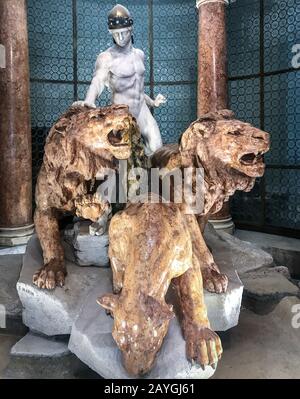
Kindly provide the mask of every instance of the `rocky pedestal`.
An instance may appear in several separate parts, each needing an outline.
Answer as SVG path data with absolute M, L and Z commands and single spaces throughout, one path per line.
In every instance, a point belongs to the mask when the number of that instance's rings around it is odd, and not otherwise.
M 243 302 L 246 307 L 258 314 L 264 315 L 273 311 L 283 298 L 290 296 L 296 296 L 300 297 L 300 291 L 295 281 L 292 280 L 287 267 L 275 267 L 244 274 L 242 278 L 245 288 Z
M 22 255 L 14 255 L 12 256 L 4 255 L 0 257 L 0 303 L 5 309 L 7 318 L 9 317 L 16 318 L 21 316 L 22 310 L 22 305 L 19 299 L 18 294 L 16 288 L 16 282 L 19 277 L 22 265 Z M 0 328 L 4 328 L 4 325 L 0 324 Z
M 35 235 L 29 242 L 23 262 L 23 266 L 17 288 L 23 307 L 23 322 L 34 332 L 38 332 L 49 336 L 71 334 L 69 348 L 79 359 L 100 375 L 106 378 L 130 378 L 123 367 L 121 361 L 121 354 L 114 341 L 111 334 L 113 321 L 96 302 L 97 297 L 112 291 L 112 274 L 110 268 L 88 267 L 80 267 L 69 261 L 67 262 L 68 274 L 65 287 L 50 291 L 42 290 L 32 284 L 32 277 L 35 271 L 42 266 L 42 252 L 37 238 Z M 205 292 L 205 298 L 212 329 L 216 331 L 226 331 L 238 324 L 243 291 L 243 286 L 236 271 L 241 271 L 243 275 L 251 271 L 261 269 L 272 265 L 272 257 L 260 249 L 248 243 L 242 242 L 228 234 L 216 231 L 209 225 L 205 232 L 206 240 L 222 272 L 227 274 L 229 278 L 228 293 L 219 295 Z M 207 367 L 204 371 L 186 360 L 185 344 L 178 318 L 174 318 L 171 323 L 154 368 L 147 378 L 196 378 L 200 379 L 209 378 L 213 375 L 214 371 L 211 367 Z M 176 297 L 173 290 L 169 290 L 169 297 L 176 307 Z
M 204 232 L 205 241 L 212 253 L 216 263 L 224 273 L 229 266 L 231 270 L 236 270 L 240 276 L 248 272 L 262 269 L 273 265 L 273 260 L 272 256 L 257 246 L 248 242 L 242 241 L 228 233 L 218 230 L 217 232 L 212 225 L 208 224 Z
M 210 224 L 206 230 L 206 239 L 222 272 L 227 274 L 229 278 L 229 286 L 226 294 L 217 295 L 205 292 L 205 300 L 212 329 L 216 331 L 225 331 L 237 325 L 239 317 L 243 291 L 243 287 L 236 270 L 241 269 L 243 273 L 263 268 L 272 264 L 272 257 L 253 245 L 242 242 L 228 234 L 221 232 L 216 232 Z M 121 354 L 111 336 L 113 321 L 96 302 L 97 298 L 103 293 L 111 291 L 110 277 L 107 275 L 105 279 L 101 279 L 101 283 L 87 298 L 78 317 L 73 325 L 69 345 L 70 350 L 74 353 L 87 365 L 105 378 L 130 378 L 123 367 L 121 361 Z M 215 371 L 209 366 L 204 370 L 188 362 L 185 353 L 185 342 L 182 335 L 178 318 L 174 318 L 170 324 L 169 330 L 158 355 L 155 367 L 145 378 L 194 378 L 201 379 L 210 378 Z M 174 303 L 174 309 L 179 310 L 174 292 L 170 289 L 168 295 L 168 302 Z
M 32 283 L 33 274 L 43 265 L 42 251 L 37 237 L 34 235 L 28 244 L 26 253 L 23 260 L 23 265 L 19 280 L 17 284 L 17 290 L 23 306 L 23 323 L 32 330 L 49 336 L 53 335 L 70 334 L 72 325 L 74 320 L 79 313 L 84 299 L 89 293 L 93 287 L 98 286 L 102 277 L 99 268 L 91 267 L 82 268 L 70 262 L 66 262 L 68 274 L 64 288 L 57 288 L 53 291 L 44 290 L 40 289 Z
M 10 361 L 4 372 L 4 378 L 11 379 L 63 379 L 86 378 L 100 378 L 85 365 L 73 354 L 68 350 L 68 337 L 56 338 L 57 337 L 49 338 L 40 336 L 32 333 L 28 333 L 12 347 Z
M 274 259 L 275 265 L 283 265 L 288 268 L 292 276 L 296 278 L 300 279 L 300 250 L 299 239 L 283 236 L 275 235 L 252 231 L 240 230 L 236 230 L 235 236 L 241 240 L 250 242 L 254 244 L 263 250 L 271 254 Z
M 123 379 L 132 378 L 123 367 L 121 353 L 112 337 L 113 320 L 96 302 L 98 296 L 106 292 L 111 291 L 111 287 L 109 279 L 104 279 L 98 287 L 93 289 L 83 306 L 82 311 L 73 326 L 69 344 L 69 348 L 78 358 L 103 377 L 109 379 Z M 154 379 L 184 379 L 188 378 L 205 379 L 209 378 L 214 374 L 214 370 L 210 367 L 206 367 L 204 371 L 199 366 L 194 366 L 186 360 L 185 342 L 182 336 L 181 330 L 177 317 L 170 322 L 169 330 L 157 358 L 154 368 L 145 378 Z
M 108 267 L 109 265 L 108 250 L 108 243 L 109 241 L 107 232 L 102 235 L 90 235 L 89 231 L 91 222 L 87 221 L 82 221 L 69 226 L 64 232 L 63 241 L 63 245 L 66 258 L 70 261 L 75 263 L 80 266 L 89 266 Z
M 29 332 L 19 341 L 13 346 L 10 352 L 12 356 L 23 357 L 34 357 L 38 358 L 45 357 L 60 357 L 69 354 L 70 352 L 68 348 L 68 341 L 65 339 L 58 340 L 54 338 L 50 339 L 50 338 L 43 337 L 33 333 Z

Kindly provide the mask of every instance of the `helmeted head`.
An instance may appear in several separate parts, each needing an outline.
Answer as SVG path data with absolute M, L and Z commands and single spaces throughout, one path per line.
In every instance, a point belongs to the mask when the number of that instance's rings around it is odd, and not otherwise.
M 119 47 L 125 47 L 132 39 L 132 34 L 133 20 L 127 8 L 119 4 L 118 4 L 109 12 L 108 17 L 108 27 L 111 34 L 113 35 L 114 41 Z

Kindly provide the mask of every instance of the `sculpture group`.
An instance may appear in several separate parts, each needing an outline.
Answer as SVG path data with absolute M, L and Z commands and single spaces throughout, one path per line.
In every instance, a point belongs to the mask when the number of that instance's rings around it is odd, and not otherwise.
M 53 289 L 64 286 L 67 271 L 65 266 L 63 249 L 60 241 L 59 218 L 66 214 L 71 214 L 97 223 L 112 205 L 98 194 L 96 176 L 107 168 L 118 171 L 118 160 L 125 160 L 136 155 L 136 145 L 142 135 L 147 155 L 151 157 L 152 167 L 167 170 L 191 168 L 203 170 L 203 209 L 196 214 L 190 212 L 186 197 L 179 203 L 162 201 L 161 193 L 150 192 L 136 203 L 128 203 L 126 208 L 112 216 L 109 227 L 109 255 L 113 276 L 113 292 L 100 296 L 97 302 L 114 317 L 113 338 L 122 352 L 125 369 L 132 375 L 143 375 L 151 370 L 168 330 L 169 322 L 175 315 L 171 305 L 166 303 L 166 294 L 171 284 L 176 287 L 182 315 L 182 327 L 185 340 L 187 358 L 203 366 L 215 366 L 222 354 L 222 346 L 219 336 L 210 329 L 203 289 L 219 294 L 226 292 L 229 278 L 220 272 L 203 238 L 204 229 L 210 215 L 217 213 L 236 190 L 251 191 L 256 179 L 264 174 L 265 167 L 263 157 L 269 148 L 269 135 L 247 123 L 235 119 L 232 111 L 224 110 L 203 115 L 190 125 L 181 137 L 179 144 L 163 147 L 158 127 L 147 106 L 158 106 L 166 100 L 160 95 L 154 101 L 144 94 L 144 67 L 143 52 L 132 47 L 132 20 L 127 10 L 117 5 L 109 15 L 109 27 L 116 45 L 100 55 L 96 64 L 95 74 L 85 101 L 74 104 L 53 126 L 47 139 L 43 164 L 37 181 L 36 196 L 35 227 L 43 250 L 44 263 L 33 277 L 33 283 L 42 289 Z M 114 105 L 104 108 L 96 108 L 95 101 L 106 85 L 112 90 Z M 195 181 L 190 181 L 192 189 Z
M 154 167 L 181 168 L 191 166 L 203 168 L 205 185 L 204 208 L 200 215 L 186 213 L 186 204 L 164 203 L 153 198 L 156 194 L 149 193 L 150 198 L 136 204 L 128 204 L 126 209 L 113 216 L 109 230 L 109 255 L 113 272 L 113 293 L 102 296 L 98 302 L 115 317 L 113 336 L 123 355 L 125 368 L 133 375 L 144 374 L 150 370 L 167 332 L 170 319 L 174 316 L 172 309 L 165 301 L 165 295 L 172 282 L 177 289 L 180 300 L 187 357 L 203 366 L 214 365 L 221 356 L 222 348 L 219 336 L 211 331 L 203 295 L 203 287 L 212 292 L 221 293 L 226 291 L 228 280 L 226 276 L 221 274 L 203 238 L 203 230 L 209 215 L 218 211 L 224 202 L 237 190 L 251 190 L 256 178 L 264 174 L 263 154 L 269 149 L 269 138 L 268 134 L 246 123 L 234 119 L 233 113 L 225 110 L 202 116 L 190 126 L 182 136 L 178 147 L 174 146 L 160 149 L 152 158 Z M 59 214 L 70 213 L 96 222 L 102 216 L 108 205 L 91 188 L 98 172 L 107 167 L 116 168 L 116 160 L 129 158 L 131 151 L 131 137 L 139 134 L 136 122 L 125 105 L 94 109 L 77 106 L 67 111 L 51 129 L 45 148 L 44 160 L 37 183 L 35 221 L 44 256 L 44 266 L 33 276 L 33 282 L 40 288 L 53 289 L 64 284 L 66 273 L 63 251 L 60 241 L 58 222 Z

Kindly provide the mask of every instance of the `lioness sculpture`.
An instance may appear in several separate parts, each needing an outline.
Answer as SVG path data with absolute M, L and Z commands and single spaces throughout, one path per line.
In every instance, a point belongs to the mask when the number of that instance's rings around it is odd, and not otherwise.
M 44 265 L 33 277 L 33 282 L 40 288 L 53 289 L 57 286 L 63 286 L 67 272 L 65 266 L 63 249 L 60 240 L 58 218 L 61 213 L 68 212 L 83 218 L 96 221 L 107 211 L 108 203 L 103 201 L 93 189 L 97 174 L 107 168 L 116 169 L 117 165 L 116 159 L 128 159 L 131 155 L 131 139 L 138 131 L 136 122 L 129 112 L 127 106 L 117 105 L 109 107 L 94 109 L 79 106 L 70 108 L 51 129 L 46 142 L 45 151 L 43 162 L 38 178 L 36 188 L 36 208 L 34 218 L 36 230 L 43 251 Z
M 177 168 L 196 167 L 204 169 L 204 207 L 202 213 L 198 215 L 199 229 L 194 226 L 194 233 L 193 237 L 194 251 L 201 265 L 204 288 L 211 292 L 221 293 L 227 291 L 228 281 L 227 275 L 221 274 L 211 254 L 206 245 L 202 235 L 209 216 L 221 210 L 224 202 L 238 190 L 249 191 L 254 187 L 255 178 L 263 176 L 265 169 L 263 156 L 269 149 L 270 145 L 269 134 L 246 123 L 235 119 L 232 110 L 222 110 L 217 112 L 206 114 L 193 123 L 183 134 L 178 145 L 172 145 L 166 146 L 156 152 L 152 158 L 152 167 L 172 169 Z
M 125 210 L 118 213 L 112 218 L 109 229 L 109 254 L 113 275 L 114 294 L 103 295 L 98 301 L 100 305 L 111 312 L 114 318 L 113 336 L 123 355 L 124 366 L 131 375 L 143 375 L 151 369 L 168 329 L 170 320 L 174 315 L 172 307 L 165 302 L 165 297 L 171 281 L 175 284 L 178 290 L 183 318 L 183 328 L 188 358 L 203 366 L 216 364 L 222 353 L 222 347 L 220 339 L 217 334 L 211 331 L 203 295 L 203 288 L 199 260 L 193 253 L 191 237 L 193 233 L 192 224 L 177 204 L 164 204 L 153 198 L 153 193 L 149 199 L 149 203 L 129 204 Z

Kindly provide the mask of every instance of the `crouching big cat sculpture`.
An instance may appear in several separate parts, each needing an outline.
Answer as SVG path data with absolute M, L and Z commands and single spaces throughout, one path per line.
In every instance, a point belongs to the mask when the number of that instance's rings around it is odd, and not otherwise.
M 228 279 L 219 270 L 203 239 L 202 233 L 209 215 L 220 210 L 224 202 L 237 190 L 250 191 L 256 179 L 264 174 L 263 154 L 269 149 L 269 134 L 235 119 L 231 111 L 225 110 L 204 115 L 193 123 L 182 136 L 178 146 L 168 146 L 156 152 L 152 159 L 152 166 L 169 169 L 191 167 L 204 169 L 204 208 L 200 215 L 189 214 L 184 199 L 182 204 L 164 203 L 157 199 L 157 194 L 150 194 L 150 200 L 156 196 L 156 200 L 130 204 L 112 218 L 109 229 L 109 255 L 113 272 L 113 282 L 114 294 L 107 294 L 99 298 L 99 304 L 111 312 L 114 317 L 113 337 L 122 352 L 126 369 L 133 375 L 144 374 L 151 369 L 168 329 L 170 320 L 174 315 L 172 307 L 165 302 L 165 295 L 172 282 L 177 287 L 183 316 L 183 328 L 188 358 L 203 366 L 216 364 L 222 353 L 220 338 L 211 330 L 204 301 L 203 288 L 218 293 L 226 291 Z M 52 128 L 47 139 L 43 164 L 37 181 L 35 218 L 36 230 L 43 250 L 44 264 L 34 276 L 32 281 L 40 288 L 53 289 L 57 286 L 63 286 L 67 272 L 65 267 L 63 250 L 60 241 L 58 222 L 59 215 L 68 212 L 96 222 L 106 210 L 108 204 L 96 195 L 93 182 L 100 171 L 106 168 L 116 168 L 116 160 L 129 158 L 132 154 L 132 145 L 139 135 L 136 121 L 129 112 L 127 106 L 116 105 L 107 108 L 91 109 L 80 106 L 71 107 Z
M 106 294 L 97 300 L 101 306 L 110 311 L 114 318 L 113 336 L 118 346 L 122 352 L 124 365 L 128 372 L 133 375 L 143 375 L 151 369 L 168 329 L 170 320 L 175 316 L 172 307 L 165 302 L 165 296 L 172 280 L 177 288 L 184 317 L 183 326 L 188 358 L 202 365 L 215 365 L 222 354 L 222 347 L 220 339 L 217 334 L 210 330 L 210 326 L 204 301 L 202 279 L 199 260 L 193 253 L 192 241 L 193 227 L 187 220 L 188 216 L 184 215 L 176 204 L 148 203 L 129 204 L 127 208 L 113 217 L 110 224 L 109 233 L 110 244 L 109 253 L 113 275 L 113 285 L 115 294 Z

